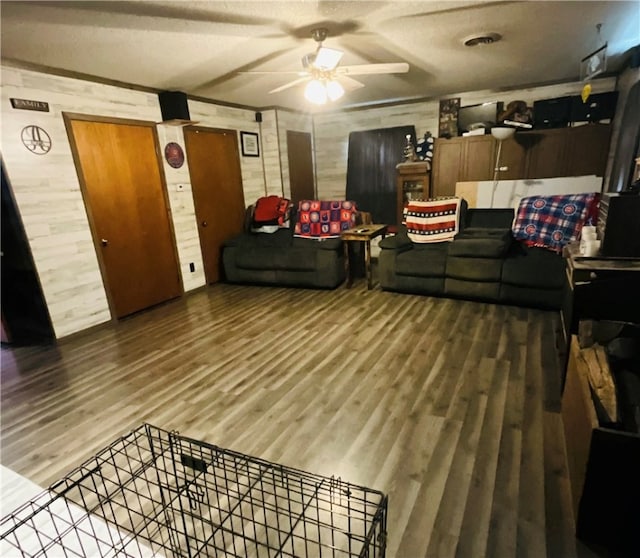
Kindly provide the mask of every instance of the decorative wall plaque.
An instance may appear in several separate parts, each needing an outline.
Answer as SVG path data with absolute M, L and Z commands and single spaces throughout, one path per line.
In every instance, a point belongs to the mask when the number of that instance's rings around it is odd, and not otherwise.
M 454 137 L 458 135 L 458 129 L 457 125 L 458 117 L 458 111 L 460 107 L 460 98 L 452 98 L 448 99 L 440 100 L 439 121 L 439 137 L 444 138 Z
M 49 112 L 49 106 L 47 102 L 32 100 L 14 98 L 10 98 L 11 105 L 15 109 L 28 110 L 45 112 Z
M 240 131 L 241 141 L 242 155 L 245 156 L 255 157 L 259 157 L 259 137 L 257 133 L 248 132 Z
M 23 145 L 32 152 L 36 154 L 45 154 L 50 151 L 52 144 L 51 138 L 44 129 L 36 125 L 31 125 L 24 127 L 21 133 L 21 138 Z
M 179 144 L 174 142 L 169 142 L 165 147 L 164 154 L 165 152 L 165 158 L 169 165 L 174 168 L 179 168 L 183 165 L 185 157 L 183 150 Z

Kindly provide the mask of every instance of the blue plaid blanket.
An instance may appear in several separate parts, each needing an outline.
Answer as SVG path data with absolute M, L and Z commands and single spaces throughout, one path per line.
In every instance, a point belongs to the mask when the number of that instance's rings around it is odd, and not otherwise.
M 565 245 L 579 238 L 581 229 L 593 211 L 592 205 L 598 201 L 598 195 L 594 193 L 580 194 L 544 196 L 529 196 L 521 199 L 512 228 L 513 236 L 530 246 L 543 247 L 559 253 Z

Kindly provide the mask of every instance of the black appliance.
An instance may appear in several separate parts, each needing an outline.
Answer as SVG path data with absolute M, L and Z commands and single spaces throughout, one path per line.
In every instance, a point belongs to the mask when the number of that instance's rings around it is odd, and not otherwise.
M 627 194 L 613 193 L 603 193 L 600 202 L 597 228 L 601 243 L 600 251 L 603 256 L 610 257 L 640 258 L 640 195 L 632 193 Z
M 534 115 L 534 128 L 540 129 L 549 128 L 554 128 L 567 127 L 571 119 L 572 96 L 566 96 L 564 97 L 535 101 L 533 105 Z
M 617 91 L 589 95 L 586 104 L 579 95 L 572 97 L 570 122 L 596 122 L 608 119 L 613 119 L 617 103 L 618 95 Z

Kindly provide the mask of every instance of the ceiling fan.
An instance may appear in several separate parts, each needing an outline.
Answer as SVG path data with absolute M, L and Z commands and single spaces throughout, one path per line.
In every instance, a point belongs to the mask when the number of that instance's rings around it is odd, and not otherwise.
M 347 91 L 351 91 L 363 87 L 363 83 L 351 77 L 353 75 L 407 73 L 409 69 L 409 63 L 383 63 L 340 66 L 339 63 L 343 55 L 342 51 L 322 46 L 323 41 L 327 38 L 328 32 L 327 28 L 316 28 L 311 31 L 311 36 L 318 44 L 316 51 L 302 57 L 302 63 L 303 69 L 299 71 L 273 71 L 269 72 L 253 71 L 240 73 L 265 74 L 295 74 L 299 77 L 268 92 L 271 94 L 280 92 L 303 83 L 308 82 L 305 92 L 305 96 L 308 100 L 317 104 L 324 104 L 328 100 L 337 100 Z

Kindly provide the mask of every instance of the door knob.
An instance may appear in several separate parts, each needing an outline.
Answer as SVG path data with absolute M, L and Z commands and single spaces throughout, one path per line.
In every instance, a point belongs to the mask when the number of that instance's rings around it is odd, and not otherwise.
M 108 240 L 103 238 L 102 240 L 101 238 L 101 242 L 102 246 L 107 246 L 108 244 Z
M 202 221 L 202 223 L 201 223 L 203 227 L 206 227 L 208 225 L 207 221 Z

